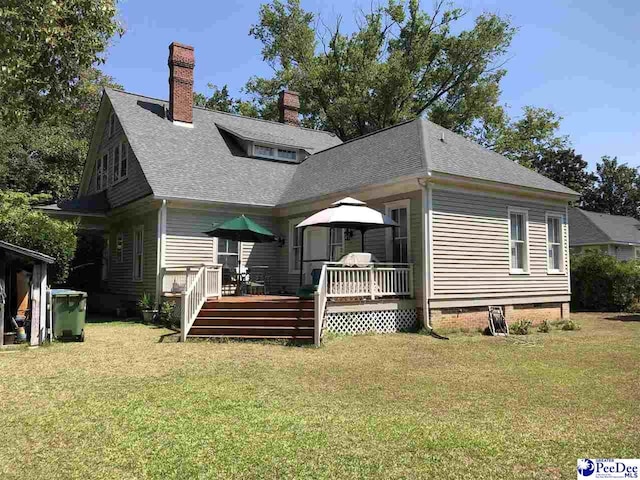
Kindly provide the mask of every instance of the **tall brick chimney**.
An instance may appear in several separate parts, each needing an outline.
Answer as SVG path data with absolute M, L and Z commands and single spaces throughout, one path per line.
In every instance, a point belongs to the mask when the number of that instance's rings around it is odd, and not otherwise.
M 290 91 L 284 90 L 280 92 L 278 104 L 279 110 L 279 122 L 296 126 L 300 125 L 299 117 L 298 117 L 300 105 L 298 93 Z
M 170 118 L 174 123 L 185 126 L 193 126 L 193 72 L 195 64 L 194 53 L 194 47 L 174 42 L 169 45 L 169 56 L 168 60 L 169 72 L 169 114 Z

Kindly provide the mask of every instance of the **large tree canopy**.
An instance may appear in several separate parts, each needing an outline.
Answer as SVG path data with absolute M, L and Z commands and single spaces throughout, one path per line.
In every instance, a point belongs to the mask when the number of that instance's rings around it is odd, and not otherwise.
M 253 77 L 246 86 L 247 93 L 254 94 L 259 113 L 264 117 L 276 117 L 275 107 L 278 91 L 284 87 L 298 91 L 302 102 L 301 111 L 306 125 L 331 130 L 344 139 L 362 135 L 414 117 L 424 112 L 437 123 L 457 131 L 469 131 L 476 122 L 499 122 L 503 116 L 502 108 L 498 105 L 499 83 L 506 71 L 500 66 L 515 30 L 507 20 L 493 14 L 478 16 L 472 29 L 453 34 L 464 12 L 458 8 L 446 9 L 443 1 L 437 3 L 432 14 L 421 10 L 417 0 L 411 0 L 407 3 L 390 0 L 386 6 L 378 6 L 360 17 L 358 28 L 353 34 L 342 33 L 340 19 L 331 27 L 302 9 L 298 0 L 274 1 L 261 7 L 259 24 L 253 26 L 250 33 L 263 43 L 262 58 L 275 69 L 273 79 Z M 325 25 L 321 32 L 318 25 Z
M 595 175 L 587 171 L 588 162 L 582 158 L 582 155 L 576 154 L 573 149 L 564 149 L 560 150 L 548 150 L 544 152 L 538 157 L 534 158 L 531 165 L 535 170 L 549 178 L 570 188 L 579 193 L 585 192 L 591 188 L 596 178 Z
M 640 175 L 637 168 L 630 167 L 625 164 L 619 164 L 616 157 L 603 156 L 601 162 L 596 165 L 596 181 L 593 187 L 585 191 L 582 198 L 582 204 L 586 209 L 594 211 L 616 215 L 632 216 L 640 219 Z
M 116 20 L 116 0 L 5 0 L 0 7 L 0 85 L 0 122 L 8 123 L 25 118 L 39 120 L 51 114 L 63 100 L 73 95 L 78 86 L 81 74 L 96 63 L 104 61 L 102 53 L 113 35 L 123 31 Z

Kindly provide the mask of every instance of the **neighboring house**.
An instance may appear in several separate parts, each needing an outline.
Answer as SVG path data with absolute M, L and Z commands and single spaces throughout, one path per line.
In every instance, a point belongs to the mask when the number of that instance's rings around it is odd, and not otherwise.
M 632 217 L 612 215 L 588 211 L 577 208 L 571 208 L 569 212 L 569 223 L 571 232 L 570 239 L 570 246 L 572 251 L 579 252 L 596 249 L 622 260 L 640 259 L 640 221 Z
M 343 197 L 352 196 L 393 217 L 401 227 L 393 231 L 372 231 L 366 235 L 366 249 L 382 262 L 393 262 L 388 271 L 400 278 L 402 268 L 411 265 L 410 294 L 398 294 L 396 300 L 357 302 L 341 307 L 330 301 L 326 309 L 329 325 L 341 324 L 346 331 L 358 331 L 344 326 L 353 321 L 374 322 L 385 316 L 398 324 L 417 317 L 431 327 L 486 327 L 488 305 L 505 306 L 508 319 L 566 317 L 570 301 L 567 208 L 577 193 L 421 117 L 343 143 L 334 134 L 299 127 L 298 120 L 298 94 L 283 91 L 279 103 L 282 124 L 192 107 L 193 48 L 173 43 L 170 47 L 170 101 L 105 89 L 77 199 L 49 209 L 52 215 L 71 215 L 92 228 L 103 228 L 106 242 L 103 270 L 104 292 L 119 301 L 134 299 L 144 292 L 166 292 L 172 289 L 166 273 L 191 265 L 196 273 L 200 264 L 268 266 L 272 293 L 294 293 L 298 285 L 300 237 L 293 227 L 303 219 Z M 304 280 L 311 282 L 310 271 L 346 253 L 360 250 L 360 233 L 311 228 L 305 232 Z M 216 224 L 243 213 L 283 237 L 284 242 L 252 245 L 212 239 L 204 234 Z

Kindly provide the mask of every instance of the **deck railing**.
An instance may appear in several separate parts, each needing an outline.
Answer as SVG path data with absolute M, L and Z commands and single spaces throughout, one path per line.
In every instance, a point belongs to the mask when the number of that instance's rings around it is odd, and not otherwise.
M 351 267 L 333 263 L 325 264 L 327 275 L 327 298 L 366 297 L 372 299 L 387 296 L 414 296 L 413 279 L 413 264 L 374 263 L 363 266 L 357 266 Z
M 186 291 L 193 283 L 201 268 L 206 266 L 207 284 L 207 296 L 212 297 L 216 297 L 221 296 L 222 276 L 222 266 L 218 264 L 212 264 L 208 265 L 200 265 L 178 266 L 168 267 L 164 269 L 163 279 L 162 283 L 163 289 L 163 293 L 181 293 Z
M 323 329 L 324 316 L 327 300 L 327 265 L 325 264 L 322 268 L 317 289 L 314 294 L 314 343 L 316 347 L 320 347 Z

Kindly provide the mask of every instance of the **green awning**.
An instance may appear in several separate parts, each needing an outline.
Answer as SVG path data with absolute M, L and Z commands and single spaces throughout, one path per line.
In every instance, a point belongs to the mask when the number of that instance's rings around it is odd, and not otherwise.
M 211 231 L 205 232 L 208 236 L 243 242 L 247 242 L 260 243 L 276 241 L 278 237 L 267 229 L 263 227 L 244 215 L 232 219 L 224 222 Z

